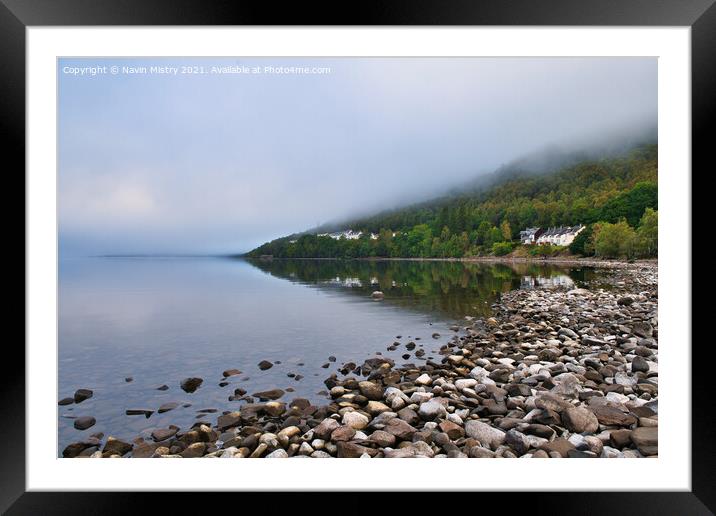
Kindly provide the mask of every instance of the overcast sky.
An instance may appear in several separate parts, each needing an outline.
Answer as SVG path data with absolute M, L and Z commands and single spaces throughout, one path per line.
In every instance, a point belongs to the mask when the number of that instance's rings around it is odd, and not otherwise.
M 542 147 L 637 124 L 657 123 L 657 63 L 655 58 L 379 58 L 268 58 L 234 59 L 63 59 L 59 61 L 59 207 L 61 252 L 68 254 L 141 253 L 206 253 L 243 252 L 270 239 L 362 212 L 377 210 L 429 196 Z M 121 66 L 192 66 L 204 66 L 204 74 L 123 74 Z M 267 72 L 265 66 L 329 67 L 329 73 L 293 74 Z M 243 73 L 211 74 L 212 66 L 249 66 Z M 91 66 L 106 66 L 106 73 L 78 75 L 72 71 Z M 120 67 L 116 76 L 110 72 L 113 65 Z

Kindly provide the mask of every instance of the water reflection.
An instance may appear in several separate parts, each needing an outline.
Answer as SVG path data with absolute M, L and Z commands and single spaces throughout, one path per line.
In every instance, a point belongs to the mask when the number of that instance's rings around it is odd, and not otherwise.
M 466 315 L 487 316 L 490 312 L 490 305 L 497 300 L 498 294 L 521 288 L 547 288 L 559 286 L 570 287 L 590 281 L 595 274 L 591 268 L 565 268 L 550 264 L 526 263 L 484 263 L 447 261 L 389 260 L 249 260 L 254 266 L 273 276 L 320 289 L 329 289 L 349 295 L 368 296 L 377 289 L 384 293 L 386 302 L 399 306 L 429 312 L 438 312 L 449 317 L 460 318 Z

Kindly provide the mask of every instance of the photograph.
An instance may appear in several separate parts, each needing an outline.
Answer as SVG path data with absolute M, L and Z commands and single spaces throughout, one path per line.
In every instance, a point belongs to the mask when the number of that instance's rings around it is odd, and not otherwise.
M 245 57 L 178 56 L 74 57 L 56 57 L 57 349 L 56 458 L 318 458 L 552 458 L 659 459 L 659 56 L 450 57 L 266 56 Z

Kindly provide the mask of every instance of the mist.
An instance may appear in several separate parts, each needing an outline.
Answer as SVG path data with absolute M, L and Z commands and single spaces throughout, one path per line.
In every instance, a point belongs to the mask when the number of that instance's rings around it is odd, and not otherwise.
M 210 58 L 142 59 L 61 59 L 58 63 L 58 211 L 61 254 L 188 254 L 241 253 L 272 239 L 330 222 L 420 201 L 490 177 L 497 169 L 538 173 L 582 156 L 596 157 L 617 153 L 642 140 L 655 140 L 657 116 L 657 60 L 653 58 Z M 110 66 L 288 66 L 323 67 L 328 72 L 305 74 L 77 75 L 62 72 L 73 67 Z

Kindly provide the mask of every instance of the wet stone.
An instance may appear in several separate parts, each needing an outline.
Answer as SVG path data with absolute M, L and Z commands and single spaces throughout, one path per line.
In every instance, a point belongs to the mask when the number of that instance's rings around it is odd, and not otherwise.
M 94 417 L 88 416 L 83 416 L 75 419 L 73 423 L 75 429 L 81 430 L 85 430 L 95 425 L 96 421 Z
M 78 389 L 74 394 L 73 398 L 75 403 L 80 403 L 85 400 L 90 398 L 93 397 L 93 391 L 89 389 Z
M 196 377 L 189 377 L 181 381 L 180 384 L 181 389 L 188 393 L 192 393 L 196 391 L 203 382 L 203 379 Z

